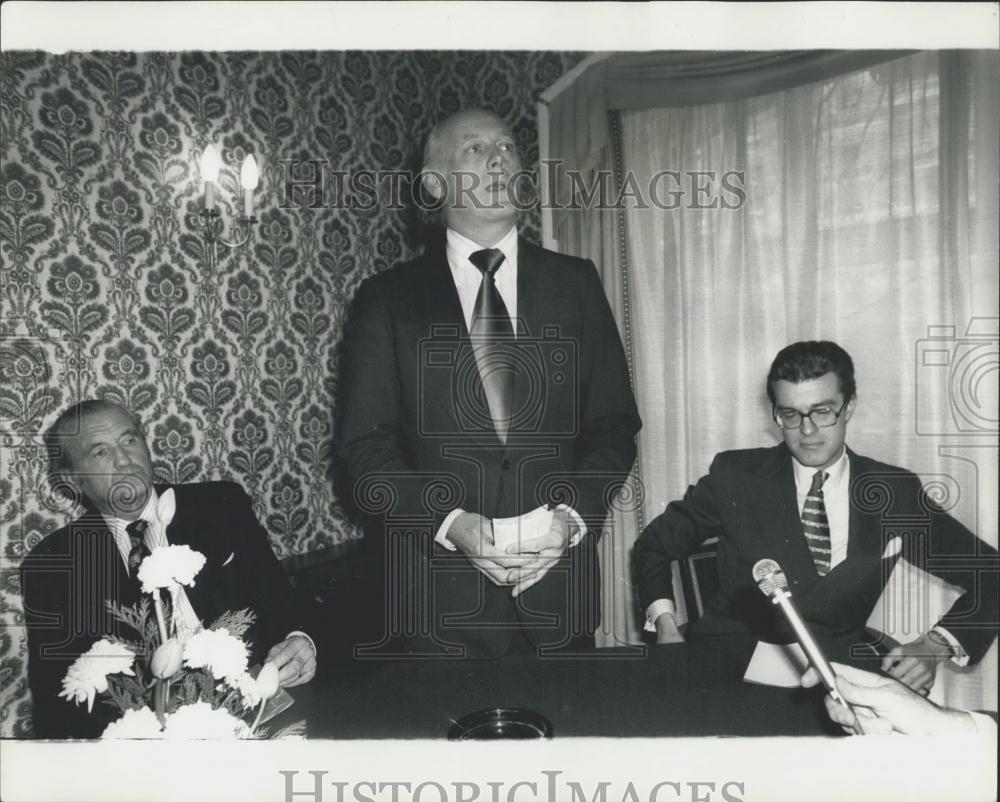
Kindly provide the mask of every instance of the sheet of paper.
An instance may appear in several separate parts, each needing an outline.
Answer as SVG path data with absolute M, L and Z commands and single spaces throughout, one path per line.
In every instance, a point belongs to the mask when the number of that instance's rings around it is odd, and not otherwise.
M 265 703 L 264 710 L 260 720 L 260 724 L 266 723 L 294 704 L 294 699 L 288 692 L 283 689 L 279 689 L 274 696 Z
M 520 516 L 508 518 L 496 519 L 492 521 L 494 545 L 503 551 L 510 545 L 524 542 L 531 539 L 544 536 L 549 530 L 554 512 L 542 506 Z
M 798 643 L 779 645 L 759 641 L 742 679 L 747 682 L 778 687 L 799 687 L 801 677 L 809 665 L 808 659 Z
M 885 633 L 902 644 L 911 642 L 931 628 L 963 593 L 963 589 L 929 573 L 901 558 L 895 564 L 887 582 L 866 623 L 869 628 Z
M 294 698 L 286 691 L 280 687 L 276 692 L 264 705 L 264 710 L 259 723 L 262 724 L 272 719 L 294 704 Z M 255 664 L 249 668 L 249 673 L 256 679 L 262 667 L 260 664 Z

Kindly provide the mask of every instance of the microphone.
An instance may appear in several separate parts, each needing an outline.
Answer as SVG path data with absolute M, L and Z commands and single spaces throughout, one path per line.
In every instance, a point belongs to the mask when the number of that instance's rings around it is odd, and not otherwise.
M 836 689 L 834 671 L 792 601 L 791 594 L 787 587 L 787 579 L 779 564 L 774 559 L 761 559 L 753 567 L 752 572 L 760 590 L 780 607 L 788 622 L 794 631 L 796 638 L 819 675 L 820 679 L 832 698 L 850 711 L 851 707 Z

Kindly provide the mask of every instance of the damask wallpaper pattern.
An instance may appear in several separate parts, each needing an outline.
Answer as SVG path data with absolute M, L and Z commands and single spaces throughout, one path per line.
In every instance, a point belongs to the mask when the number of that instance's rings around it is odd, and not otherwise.
M 581 58 L 578 54 L 505 52 L 67 53 L 14 52 L 0 56 L 0 137 L 2 144 L 0 207 L 0 446 L 0 736 L 30 736 L 18 566 L 25 552 L 73 513 L 47 489 L 40 436 L 61 408 L 80 398 L 103 396 L 128 405 L 146 421 L 158 481 L 180 482 L 229 477 L 246 487 L 280 557 L 302 553 L 357 536 L 333 493 L 328 474 L 340 334 L 352 293 L 363 278 L 416 254 L 408 211 L 381 203 L 370 209 L 337 208 L 329 186 L 322 197 L 284 192 L 287 176 L 306 182 L 314 168 L 343 172 L 408 170 L 416 165 L 422 139 L 436 120 L 464 106 L 491 107 L 511 125 L 527 168 L 537 163 L 536 103 L 539 93 Z M 237 175 L 244 154 L 253 153 L 263 169 L 255 207 L 259 220 L 252 244 L 236 251 L 221 247 L 214 266 L 197 227 L 202 195 L 197 158 L 210 141 L 220 147 L 224 163 L 218 196 L 227 227 L 238 211 Z M 526 235 L 538 239 L 538 214 L 526 215 Z

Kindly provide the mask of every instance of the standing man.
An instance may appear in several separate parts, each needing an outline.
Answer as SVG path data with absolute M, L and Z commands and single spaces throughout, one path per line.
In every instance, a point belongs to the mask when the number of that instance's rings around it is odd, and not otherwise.
M 99 705 L 92 713 L 58 696 L 67 668 L 97 640 L 106 635 L 118 635 L 122 625 L 106 611 L 107 600 L 130 606 L 141 599 L 136 570 L 144 555 L 161 543 L 150 542 L 155 529 L 144 525 L 156 515 L 158 497 L 168 486 L 154 486 L 151 455 L 136 418 L 119 405 L 98 399 L 76 403 L 61 414 L 46 435 L 53 483 L 59 492 L 75 497 L 85 507 L 82 516 L 45 537 L 21 563 L 21 577 L 29 655 L 28 676 L 33 699 L 33 726 L 38 738 L 98 737 L 109 722 Z M 243 489 L 230 481 L 175 485 L 176 513 L 166 532 L 170 545 L 188 545 L 207 557 L 194 585 L 185 589 L 194 612 L 206 627 L 224 612 L 249 608 L 257 618 L 244 637 L 251 647 L 251 665 L 269 659 L 279 668 L 279 683 L 285 687 L 306 683 L 316 672 L 316 652 L 311 638 L 300 630 L 291 588 Z M 134 638 L 135 632 L 124 631 L 120 635 Z
M 622 344 L 594 264 L 544 250 L 518 237 L 515 183 L 521 167 L 514 140 L 504 123 L 490 111 L 461 111 L 433 128 L 424 152 L 423 186 L 442 211 L 446 229 L 418 259 L 367 279 L 358 290 L 349 336 L 342 429 L 337 447 L 363 508 L 370 488 L 382 482 L 390 488 L 380 509 L 367 508 L 376 518 L 374 537 L 419 540 L 418 576 L 409 583 L 387 587 L 389 607 L 414 605 L 416 620 L 404 635 L 424 635 L 446 652 L 474 657 L 497 657 L 511 649 L 592 641 L 601 613 L 597 543 L 610 501 L 627 476 L 635 455 L 634 437 L 641 425 L 630 386 Z M 534 511 L 537 515 L 552 511 L 551 526 L 507 549 L 494 541 L 494 521 Z
M 708 474 L 650 523 L 634 546 L 634 566 L 640 602 L 660 644 L 682 641 L 674 615 L 670 562 L 685 558 L 709 538 L 718 537 L 719 592 L 706 604 L 704 617 L 691 626 L 697 635 L 751 632 L 758 638 L 787 643 L 792 637 L 775 606 L 760 592 L 752 576 L 752 566 L 762 558 L 774 558 L 783 568 L 798 609 L 837 656 L 846 659 L 848 646 L 865 640 L 864 626 L 899 556 L 966 590 L 936 626 L 912 643 L 890 649 L 881 667 L 916 691 L 929 692 L 939 662 L 950 659 L 961 665 L 977 662 L 986 652 L 997 633 L 997 552 L 940 509 L 924 492 L 918 478 L 910 472 L 856 454 L 845 446 L 846 429 L 857 405 L 853 362 L 848 354 L 834 342 L 812 341 L 789 344 L 775 357 L 766 380 L 772 415 L 784 442 L 777 447 L 723 452 L 715 457 Z

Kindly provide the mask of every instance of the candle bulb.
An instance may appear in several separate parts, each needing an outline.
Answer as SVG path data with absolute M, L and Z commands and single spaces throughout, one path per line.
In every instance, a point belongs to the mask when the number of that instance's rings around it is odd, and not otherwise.
M 244 194 L 244 216 L 248 218 L 252 216 L 252 208 L 253 192 L 257 188 L 259 180 L 259 170 L 253 155 L 247 155 L 242 163 L 240 175 L 240 181 Z
M 204 184 L 205 202 L 205 209 L 209 211 L 214 209 L 215 202 L 214 198 L 215 184 L 219 174 L 220 164 L 218 153 L 213 145 L 209 143 L 204 150 L 200 162 L 200 171 L 202 180 Z

